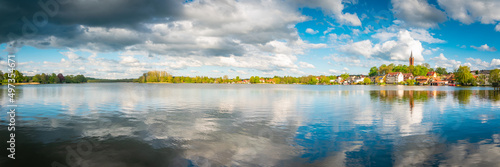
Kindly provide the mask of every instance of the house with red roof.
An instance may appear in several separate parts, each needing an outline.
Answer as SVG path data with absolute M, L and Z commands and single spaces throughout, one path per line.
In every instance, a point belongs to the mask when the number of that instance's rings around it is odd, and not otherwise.
M 430 78 L 434 78 L 437 77 L 437 73 L 433 71 L 431 71 L 427 73 L 426 76 Z
M 403 73 L 403 80 L 405 81 L 409 79 L 414 79 L 414 75 L 411 73 Z
M 386 83 L 389 84 L 398 83 L 404 80 L 404 77 L 402 72 L 391 72 L 393 73 L 389 73 L 386 77 Z
M 415 80 L 421 84 L 428 84 L 429 80 L 429 78 L 425 76 L 419 76 L 415 77 Z

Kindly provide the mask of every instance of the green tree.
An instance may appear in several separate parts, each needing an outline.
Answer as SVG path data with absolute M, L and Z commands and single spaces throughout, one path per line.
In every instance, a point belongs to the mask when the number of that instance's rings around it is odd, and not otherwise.
M 375 66 L 371 68 L 369 74 L 369 76 L 372 76 L 370 77 L 378 75 L 378 68 Z
M 414 67 L 413 74 L 415 76 L 424 76 L 428 73 L 426 72 L 429 72 L 427 67 L 420 65 L 418 65 Z
M 25 78 L 22 73 L 17 70 L 14 70 L 13 73 L 15 76 L 14 78 L 16 83 L 19 83 L 24 82 Z
M 41 77 L 40 80 L 42 84 L 47 84 L 49 80 L 47 75 L 44 73 L 43 73 L 39 76 Z
M 314 85 L 318 83 L 318 80 L 316 79 L 317 78 L 311 75 L 310 74 L 307 78 L 307 82 L 306 83 L 310 85 Z
M 388 66 L 384 64 L 382 64 L 379 68 L 379 75 L 385 75 L 392 72 L 393 68 L 393 64 L 391 64 Z
M 345 79 L 349 78 L 349 74 L 347 73 L 343 73 L 345 74 L 341 74 L 341 78 L 344 80 L 347 80 Z
M 499 83 L 500 81 L 500 69 L 493 69 L 495 70 L 491 70 L 490 73 L 490 82 L 493 83 Z
M 448 74 L 446 70 L 446 68 L 438 67 L 435 69 L 435 72 L 439 74 L 440 75 L 447 75 Z
M 41 82 L 41 78 L 40 74 L 36 74 L 35 77 L 34 75 L 32 81 L 35 82 Z
M 363 79 L 365 80 L 363 81 L 365 85 L 371 84 L 371 80 L 367 77 Z
M 398 72 L 407 73 L 409 72 L 408 67 L 409 66 L 403 65 L 397 65 L 399 66 L 395 66 L 392 71 L 394 72 Z
M 404 82 L 409 83 L 407 84 L 411 86 L 414 85 L 416 82 L 416 80 L 412 79 L 409 79 Z
M 455 73 L 455 77 L 456 81 L 462 84 L 467 85 L 471 84 L 471 81 L 472 83 L 474 78 L 473 76 L 470 72 L 470 68 L 467 66 L 460 66 Z
M 280 77 L 276 76 L 274 76 L 274 79 L 273 77 L 275 84 L 280 84 L 282 79 Z
M 77 83 L 82 83 L 87 82 L 87 78 L 86 80 L 85 76 L 81 75 L 78 75 L 74 77 L 73 81 Z
M 56 79 L 57 77 L 55 73 L 52 73 L 49 77 L 48 82 L 51 83 L 56 83 Z

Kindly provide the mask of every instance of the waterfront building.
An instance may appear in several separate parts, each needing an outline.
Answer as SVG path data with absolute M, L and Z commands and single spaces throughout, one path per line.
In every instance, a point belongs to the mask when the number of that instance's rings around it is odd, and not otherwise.
M 399 72 L 391 72 L 393 73 L 389 73 L 386 78 L 386 83 L 389 84 L 398 83 L 404 80 L 404 78 L 403 73 Z

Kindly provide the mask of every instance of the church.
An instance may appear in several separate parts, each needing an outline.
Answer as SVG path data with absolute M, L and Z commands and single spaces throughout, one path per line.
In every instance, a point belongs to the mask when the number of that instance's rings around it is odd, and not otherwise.
M 411 53 L 409 60 L 409 65 L 412 66 L 414 65 L 414 58 L 412 52 Z

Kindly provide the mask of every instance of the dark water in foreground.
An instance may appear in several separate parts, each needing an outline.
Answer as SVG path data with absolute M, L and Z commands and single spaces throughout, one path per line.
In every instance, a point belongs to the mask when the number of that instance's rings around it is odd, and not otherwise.
M 157 84 L 113 83 L 109 84 L 19 85 L 16 130 L 16 160 L 7 159 L 8 124 L 6 87 L 0 88 L 1 112 L 0 140 L 2 148 L 0 166 L 104 166 L 108 167 L 121 166 L 328 166 L 496 166 L 500 163 L 500 95 L 485 87 L 459 88 L 452 87 L 354 86 L 259 85 Z

